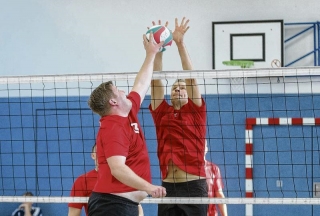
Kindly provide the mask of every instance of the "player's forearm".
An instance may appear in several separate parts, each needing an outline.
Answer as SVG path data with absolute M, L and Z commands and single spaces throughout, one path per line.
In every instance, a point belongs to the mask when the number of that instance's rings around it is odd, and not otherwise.
M 145 83 L 147 82 L 145 81 L 151 80 L 152 75 L 153 71 L 153 66 L 155 58 L 155 55 L 153 54 L 147 54 L 143 63 L 139 71 L 135 80 L 135 84 L 137 83 L 141 84 L 145 84 L 147 86 L 149 85 Z
M 154 66 L 153 70 L 156 71 L 162 71 L 162 60 L 163 54 L 164 53 L 160 52 L 156 54 L 154 62 Z M 151 86 L 154 87 L 162 87 L 162 81 L 160 80 L 152 80 L 151 82 Z M 151 91 L 153 90 L 152 88 Z
M 183 70 L 193 70 L 193 68 L 191 60 L 186 47 L 184 43 L 182 42 L 178 43 L 176 43 L 178 48 L 179 53 L 181 60 Z M 196 98 L 199 99 L 200 99 L 201 95 L 197 85 L 197 83 L 196 79 L 190 78 L 192 79 L 186 79 L 187 88 L 189 96 L 192 100 Z M 197 102 L 197 104 L 200 103 L 201 105 L 201 102 Z
M 154 60 L 155 58 L 155 54 L 147 54 L 147 55 L 142 66 L 138 73 L 134 82 L 133 90 L 139 93 L 141 97 L 144 97 L 147 91 L 152 77 Z
M 133 172 L 127 165 L 124 164 L 122 165 L 115 167 L 117 168 L 111 169 L 111 174 L 118 180 L 124 184 L 138 190 L 144 191 L 148 191 L 151 184 L 140 177 Z
M 182 42 L 178 43 L 176 43 L 181 60 L 183 70 L 193 70 L 193 68 L 191 60 L 189 55 L 187 51 L 187 49 L 184 43 Z
M 218 204 L 218 207 L 222 216 L 226 216 L 228 215 L 227 212 L 227 205 L 225 204 Z M 215 196 L 218 198 L 225 198 L 224 194 L 221 188 L 220 190 L 219 190 L 215 192 Z
M 151 103 L 152 109 L 156 109 L 162 101 L 162 100 L 164 96 L 164 87 L 161 79 L 156 79 L 151 81 Z M 157 53 L 155 58 L 154 65 L 154 71 L 162 71 L 162 59 L 163 53 Z
M 221 216 L 227 216 L 228 215 L 227 212 L 227 208 L 226 204 L 218 204 L 218 205 L 220 212 Z
M 154 71 L 162 71 L 162 64 L 163 54 L 164 53 L 160 52 L 156 54 L 154 62 Z

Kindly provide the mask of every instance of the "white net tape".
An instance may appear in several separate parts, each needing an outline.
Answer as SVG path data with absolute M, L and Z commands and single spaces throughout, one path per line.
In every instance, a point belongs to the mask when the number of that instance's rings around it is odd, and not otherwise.
M 186 197 L 180 198 L 182 197 L 166 198 L 151 198 L 147 197 L 140 203 L 159 204 L 216 204 L 220 204 L 224 203 L 229 204 L 277 204 L 300 205 L 316 205 L 320 204 L 320 199 L 308 198 L 195 198 L 197 197 L 191 198 Z M 11 203 L 14 202 L 19 203 L 23 202 L 44 203 L 86 203 L 90 197 L 59 197 L 37 196 L 33 197 L 19 196 L 0 196 L 0 202 L 7 202 Z
M 318 76 L 320 75 L 320 67 L 302 67 L 298 68 L 281 68 L 259 69 L 254 68 L 252 69 L 244 69 L 222 70 L 201 70 L 179 71 L 163 71 L 160 73 L 153 73 L 153 79 L 175 79 L 179 78 L 183 79 L 190 78 L 201 79 L 205 78 L 216 79 L 244 78 L 251 78 L 274 77 Z M 85 74 L 54 75 L 32 76 L 6 76 L 0 77 L 0 84 L 17 84 L 26 83 L 65 82 L 98 81 L 105 80 L 135 80 L 136 72 L 132 73 L 115 73 Z

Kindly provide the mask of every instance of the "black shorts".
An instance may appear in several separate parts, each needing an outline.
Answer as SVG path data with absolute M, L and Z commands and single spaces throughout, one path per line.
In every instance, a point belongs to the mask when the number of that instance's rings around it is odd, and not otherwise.
M 166 197 L 208 197 L 208 191 L 207 186 L 206 179 L 197 180 L 179 183 L 174 183 L 162 182 L 162 186 L 166 188 L 167 193 Z M 207 216 L 208 204 L 158 204 L 158 216 Z
M 92 192 L 88 202 L 88 215 L 91 216 L 138 216 L 139 212 L 138 207 L 139 203 L 133 201 L 123 197 L 114 195 L 113 194 Z

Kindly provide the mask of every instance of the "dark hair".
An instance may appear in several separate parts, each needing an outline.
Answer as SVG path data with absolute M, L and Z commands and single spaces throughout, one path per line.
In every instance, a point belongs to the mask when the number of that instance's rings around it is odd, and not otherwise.
M 111 107 L 108 101 L 114 96 L 115 96 L 112 89 L 111 88 L 113 85 L 112 81 L 107 81 L 109 82 L 105 82 L 99 85 L 91 94 L 88 101 L 88 104 L 91 110 L 101 116 L 103 116 L 105 115 L 109 112 Z
M 95 153 L 94 148 L 95 150 L 96 144 L 95 142 L 94 145 L 92 147 L 92 153 Z
M 176 83 L 180 84 L 178 83 L 183 82 L 185 83 L 186 82 L 185 79 L 176 79 L 172 85 L 171 90 L 173 88 Z
M 184 79 L 179 78 L 177 79 L 176 79 L 174 83 L 181 82 L 186 82 L 186 80 Z
M 22 195 L 25 196 L 33 196 L 33 193 L 31 192 L 26 192 Z

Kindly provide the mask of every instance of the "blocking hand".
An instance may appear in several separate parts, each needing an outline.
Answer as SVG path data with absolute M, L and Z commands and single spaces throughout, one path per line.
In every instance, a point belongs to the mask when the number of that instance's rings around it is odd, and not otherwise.
M 173 40 L 177 43 L 182 43 L 184 38 L 185 33 L 187 32 L 190 27 L 188 26 L 189 20 L 188 18 L 187 21 L 185 17 L 184 16 L 179 26 L 178 20 L 179 19 L 175 18 L 175 29 L 173 33 L 172 32 L 173 38 Z

